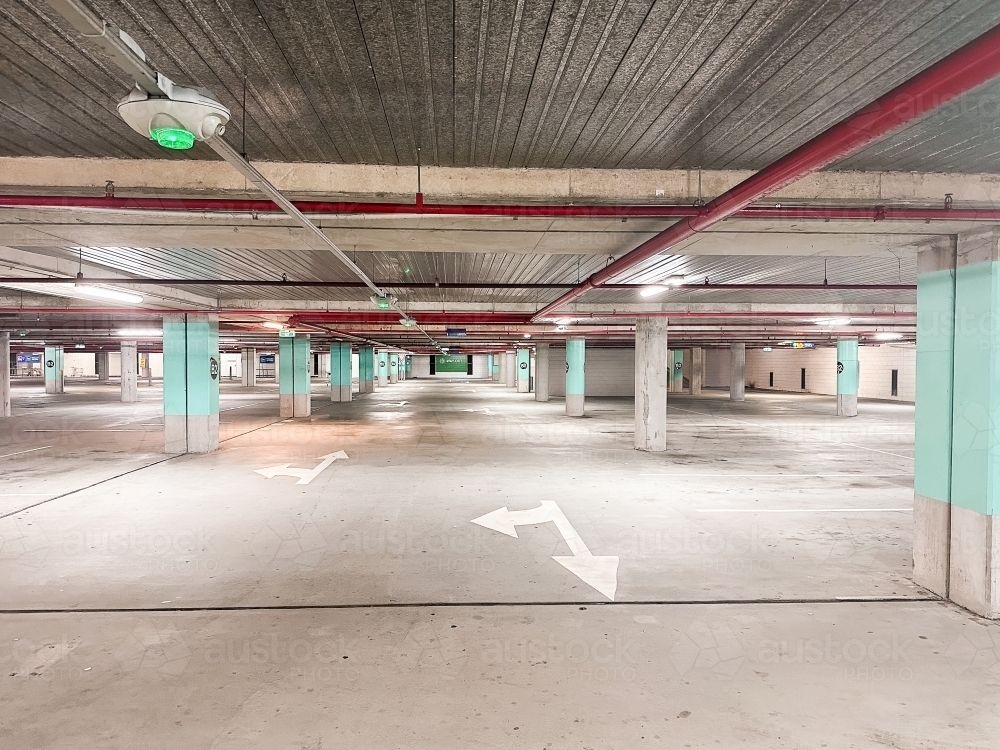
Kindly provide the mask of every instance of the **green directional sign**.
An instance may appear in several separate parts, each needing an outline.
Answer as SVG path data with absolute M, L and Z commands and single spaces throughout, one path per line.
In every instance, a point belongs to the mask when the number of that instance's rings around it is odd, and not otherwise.
M 435 372 L 440 373 L 467 373 L 468 359 L 467 355 L 435 355 Z

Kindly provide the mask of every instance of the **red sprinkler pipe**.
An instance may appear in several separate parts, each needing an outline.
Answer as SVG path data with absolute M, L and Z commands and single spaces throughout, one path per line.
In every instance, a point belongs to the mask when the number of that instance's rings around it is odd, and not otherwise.
M 704 208 L 688 205 L 572 205 L 450 204 L 311 201 L 294 201 L 296 208 L 308 215 L 415 215 L 550 218 L 681 218 L 698 217 L 704 213 Z M 269 200 L 216 198 L 175 198 L 0 195 L 0 207 L 103 209 L 125 211 L 162 211 L 219 213 L 282 214 L 278 207 Z M 758 206 L 746 206 L 732 214 L 733 218 L 747 219 L 839 221 L 942 221 L 975 222 L 1000 221 L 1000 210 L 947 208 L 876 206 L 849 207 L 827 206 Z
M 711 201 L 698 216 L 683 219 L 607 266 L 538 312 L 532 320 L 544 318 L 594 288 L 702 231 L 771 193 L 851 153 L 1000 74 L 1000 27 L 995 27 L 899 86 L 860 111 L 852 115 Z

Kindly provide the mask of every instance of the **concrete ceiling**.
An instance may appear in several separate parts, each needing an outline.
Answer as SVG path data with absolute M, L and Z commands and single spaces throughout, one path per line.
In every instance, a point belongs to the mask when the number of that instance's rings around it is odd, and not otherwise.
M 448 166 L 759 169 L 1000 22 L 1000 3 L 981 0 L 908 0 L 904 11 L 898 0 L 579 0 L 575 1 L 485 0 L 481 2 L 364 0 L 217 0 L 211 3 L 182 0 L 91 0 L 91 6 L 132 35 L 161 70 L 178 81 L 208 86 L 234 111 L 227 138 L 257 160 L 414 165 L 420 146 L 424 164 Z M 132 86 L 126 77 L 71 31 L 43 0 L 20 0 L 0 6 L 0 155 L 164 157 L 164 153 L 131 131 L 116 115 L 115 104 Z M 966 172 L 981 171 L 1000 150 L 992 108 L 1000 89 L 990 84 L 964 97 L 961 103 L 845 161 L 852 168 Z M 212 158 L 206 149 L 197 149 L 171 158 Z

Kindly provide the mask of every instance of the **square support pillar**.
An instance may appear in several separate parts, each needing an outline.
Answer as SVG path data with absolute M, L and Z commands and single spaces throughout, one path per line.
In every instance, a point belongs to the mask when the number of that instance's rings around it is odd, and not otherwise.
M 388 380 L 389 384 L 393 384 L 398 383 L 399 377 L 399 357 L 397 353 L 388 353 Z
M 46 346 L 44 350 L 44 378 L 45 392 L 51 394 L 59 394 L 64 393 L 64 351 L 62 346 Z
M 949 592 L 951 502 L 953 377 L 955 294 L 955 247 L 941 247 L 918 252 L 915 430 L 913 575 L 915 583 L 947 598 Z
M 518 393 L 528 393 L 530 390 L 530 350 L 526 348 L 519 348 L 516 353 L 516 387 Z
M 241 382 L 243 387 L 256 387 L 257 352 L 255 348 L 243 348 L 241 352 Z
M 359 350 L 359 393 L 372 393 L 374 390 L 374 349 L 371 347 L 361 347 Z
M 11 373 L 10 350 L 10 336 L 9 332 L 0 332 L 0 417 L 11 417 Z
M 692 349 L 691 368 L 691 376 L 690 380 L 692 396 L 698 396 L 702 395 L 702 391 L 704 378 L 704 349 L 699 347 Z
M 120 346 L 120 372 L 121 402 L 126 403 L 133 403 L 138 402 L 138 354 L 136 341 L 121 341 Z
M 581 337 L 568 338 L 566 344 L 566 364 L 565 407 L 567 416 L 582 417 L 585 412 L 585 339 Z
M 218 316 L 213 314 L 191 313 L 163 317 L 164 376 L 163 380 L 165 452 L 170 453 L 204 453 L 217 450 L 219 439 L 219 383 L 221 360 L 219 351 Z M 126 363 L 125 351 L 123 342 L 122 370 L 124 375 Z M 133 354 L 128 360 L 135 366 L 136 358 Z
M 671 376 L 673 384 L 673 392 L 680 393 L 683 391 L 683 377 L 684 351 L 680 349 L 673 352 Z
M 663 318 L 638 318 L 636 325 L 635 352 L 635 449 L 661 453 L 667 449 L 667 404 L 668 382 L 671 372 L 668 350 L 668 321 Z
M 545 402 L 549 401 L 549 362 L 550 353 L 548 344 L 536 344 L 535 369 L 535 400 L 541 402 Z
M 310 339 L 308 334 L 296 333 L 292 335 L 279 335 L 279 348 L 278 365 L 280 369 L 279 386 L 279 415 L 284 418 L 293 417 L 306 417 L 311 415 Z
M 730 401 L 741 402 L 745 400 L 745 369 L 746 355 L 744 343 L 735 343 L 730 346 L 731 354 Z
M 491 379 L 495 382 L 501 382 L 501 365 L 503 357 L 503 353 L 499 353 L 492 355 L 492 361 L 490 373 Z
M 837 415 L 847 417 L 857 416 L 858 410 L 859 365 L 858 350 L 859 343 L 857 338 L 838 339 L 837 346 Z
M 388 356 L 388 352 L 384 350 L 380 350 L 377 354 L 378 358 L 378 387 L 386 387 L 389 381 Z
M 350 402 L 352 394 L 352 349 L 351 344 L 344 342 L 330 344 L 330 370 L 331 402 Z
M 504 382 L 506 387 L 512 388 L 516 388 L 517 367 L 516 356 L 516 352 L 507 352 L 504 354 L 505 366 L 505 378 Z
M 96 353 L 96 359 L 95 364 L 96 374 L 99 382 L 104 383 L 109 382 L 109 373 L 110 369 L 109 364 L 109 360 L 110 352 L 102 350 Z

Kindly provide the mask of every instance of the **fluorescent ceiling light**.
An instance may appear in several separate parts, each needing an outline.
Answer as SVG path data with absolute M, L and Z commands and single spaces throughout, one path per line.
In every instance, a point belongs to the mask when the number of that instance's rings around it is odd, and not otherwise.
M 556 321 L 557 324 L 561 326 L 565 326 L 569 325 L 573 323 L 575 319 L 573 318 L 561 318 Z
M 162 329 L 121 329 L 116 332 L 116 336 L 122 338 L 134 338 L 138 339 L 155 338 L 162 338 L 163 334 Z
M 523 336 L 526 340 L 527 339 L 531 338 L 531 334 L 529 333 L 524 333 Z
M 640 292 L 640 296 L 646 298 L 660 294 L 667 291 L 667 287 L 659 285 L 652 285 L 643 288 Z
M 839 327 L 848 325 L 852 322 L 850 318 L 830 318 L 828 319 L 819 319 L 815 320 L 815 324 L 827 327 Z
M 75 291 L 82 296 L 96 299 L 121 302 L 131 304 L 139 304 L 143 302 L 143 296 L 138 294 L 122 290 L 104 287 L 85 285 L 74 285 Z
M 894 332 L 885 331 L 875 332 L 874 338 L 877 340 L 884 341 L 898 340 L 902 338 L 902 334 Z
M 673 275 L 664 279 L 661 283 L 667 286 L 679 286 L 689 281 L 688 277 L 681 275 Z
M 282 330 L 287 326 L 284 324 L 279 322 L 271 321 L 265 321 L 260 324 L 264 327 L 276 330 Z

